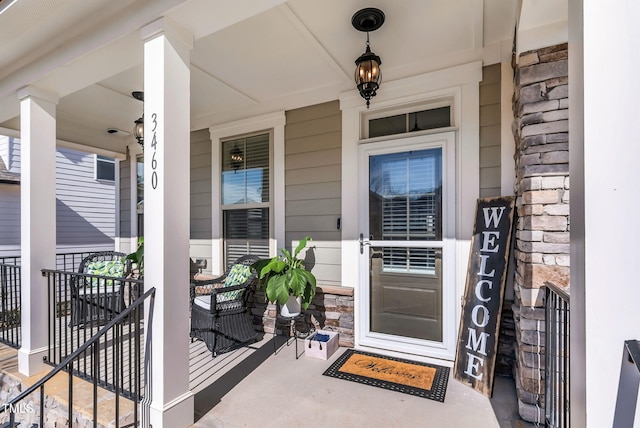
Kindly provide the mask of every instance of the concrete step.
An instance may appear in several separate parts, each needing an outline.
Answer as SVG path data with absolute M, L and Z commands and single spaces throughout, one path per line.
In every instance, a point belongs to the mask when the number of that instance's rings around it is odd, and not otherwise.
M 49 372 L 46 370 L 36 375 L 27 377 L 18 372 L 17 350 L 0 344 L 0 402 L 6 403 L 39 380 Z M 45 384 L 45 404 L 44 427 L 69 426 L 69 414 L 68 410 L 69 402 L 69 378 L 67 373 L 61 372 L 56 375 Z M 134 402 L 124 398 L 116 399 L 116 393 L 97 387 L 97 417 L 98 427 L 107 428 L 116 426 L 115 417 L 116 401 L 118 401 L 120 416 L 120 426 L 125 426 L 133 423 L 134 413 Z M 73 400 L 72 427 L 93 427 L 93 384 L 78 378 L 73 377 Z M 16 422 L 20 422 L 20 427 L 26 427 L 39 426 L 40 414 L 40 393 L 36 392 L 30 396 L 25 398 L 16 408 Z M 6 423 L 9 417 L 6 411 L 0 414 L 0 423 Z

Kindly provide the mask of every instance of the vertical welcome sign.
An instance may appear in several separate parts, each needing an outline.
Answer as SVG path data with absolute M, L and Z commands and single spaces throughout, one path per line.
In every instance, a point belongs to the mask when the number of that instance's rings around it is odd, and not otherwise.
M 511 240 L 514 211 L 514 197 L 497 197 L 478 200 L 466 281 L 466 286 L 458 339 L 454 375 L 456 379 L 489 397 L 492 391 L 502 304 Z

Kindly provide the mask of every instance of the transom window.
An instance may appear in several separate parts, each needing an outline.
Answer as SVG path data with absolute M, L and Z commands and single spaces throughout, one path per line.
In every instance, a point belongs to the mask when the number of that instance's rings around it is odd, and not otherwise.
M 373 118 L 368 121 L 368 137 L 370 138 L 414 132 L 447 127 L 451 126 L 451 106 L 440 107 L 377 118 Z

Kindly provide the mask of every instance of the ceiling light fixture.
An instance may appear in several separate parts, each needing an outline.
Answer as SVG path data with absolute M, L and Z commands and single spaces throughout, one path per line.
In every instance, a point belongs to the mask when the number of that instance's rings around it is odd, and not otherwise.
M 235 173 L 237 171 L 243 163 L 244 159 L 242 150 L 237 147 L 234 143 L 234 147 L 230 150 L 231 166 Z
M 380 57 L 371 51 L 369 40 L 369 33 L 378 29 L 384 24 L 385 16 L 382 11 L 376 8 L 366 8 L 358 11 L 352 16 L 352 24 L 355 29 L 367 33 L 366 48 L 365 52 L 355 61 L 356 66 L 355 75 L 355 82 L 360 94 L 366 101 L 367 108 L 369 108 L 371 98 L 375 96 L 381 82 L 381 73 L 380 69 L 381 61 Z
M 144 147 L 144 121 L 143 116 L 134 121 L 133 134 L 141 146 Z M 138 100 L 144 102 L 144 92 L 140 91 L 135 91 L 131 93 L 133 97 Z

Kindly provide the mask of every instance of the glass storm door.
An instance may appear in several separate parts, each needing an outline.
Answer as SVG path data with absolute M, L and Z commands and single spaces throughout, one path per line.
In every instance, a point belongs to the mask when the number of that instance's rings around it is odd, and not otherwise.
M 366 302 L 361 302 L 365 325 L 361 341 L 363 345 L 436 357 L 450 357 L 451 337 L 455 329 L 452 317 L 455 312 L 450 297 L 454 294 L 453 285 L 446 289 L 447 267 L 451 266 L 455 250 L 445 243 L 451 238 L 454 211 L 449 204 L 454 198 L 450 193 L 453 188 L 453 163 L 447 160 L 453 159 L 454 133 L 412 137 L 409 141 L 366 144 L 361 150 L 361 165 L 367 176 L 361 178 L 364 194 L 361 198 L 363 231 L 360 236 L 361 268 L 361 279 Z

